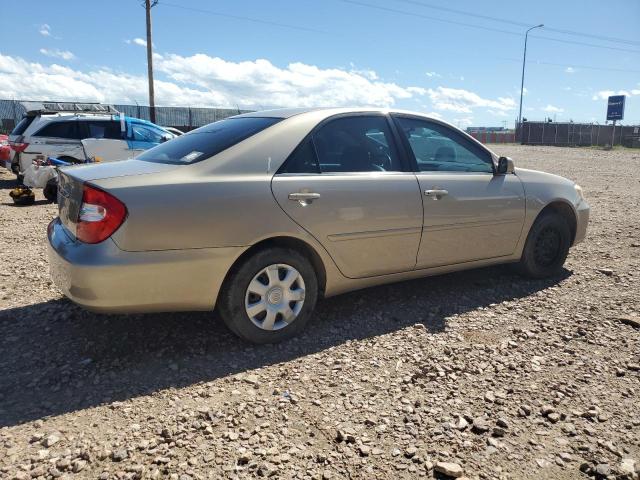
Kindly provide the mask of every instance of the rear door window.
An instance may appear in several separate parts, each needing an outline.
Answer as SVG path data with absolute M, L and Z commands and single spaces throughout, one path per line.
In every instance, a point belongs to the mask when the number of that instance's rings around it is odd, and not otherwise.
M 136 159 L 153 162 L 177 164 L 188 164 L 198 162 L 211 157 L 231 147 L 280 121 L 280 118 L 247 117 L 241 117 L 222 120 L 205 126 L 152 148 L 137 156 Z
M 60 122 L 54 122 L 47 125 L 34 134 L 35 137 L 46 137 L 68 139 L 80 139 L 80 135 L 78 129 L 77 121 L 62 121 Z
M 121 127 L 119 122 L 109 121 L 87 121 L 83 122 L 86 126 L 86 127 L 88 138 L 99 139 L 122 139 Z
M 313 138 L 319 162 L 321 173 L 348 172 L 403 171 L 403 169 L 398 155 L 394 147 L 391 130 L 386 118 L 382 115 L 362 116 L 336 118 L 321 127 L 314 133 Z

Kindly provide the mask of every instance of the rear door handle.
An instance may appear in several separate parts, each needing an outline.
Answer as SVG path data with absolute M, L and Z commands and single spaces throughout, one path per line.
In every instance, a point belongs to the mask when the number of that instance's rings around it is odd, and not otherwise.
M 443 189 L 432 189 L 428 190 L 424 191 L 425 196 L 433 198 L 434 200 L 444 196 L 448 195 L 448 191 Z
M 318 193 L 304 192 L 295 192 L 288 195 L 289 200 L 295 201 L 299 202 L 302 206 L 306 206 L 310 204 L 315 200 L 319 199 L 322 196 Z

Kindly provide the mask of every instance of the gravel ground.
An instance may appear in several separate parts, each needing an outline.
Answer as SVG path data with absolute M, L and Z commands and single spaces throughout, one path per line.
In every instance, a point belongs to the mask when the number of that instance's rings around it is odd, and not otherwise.
M 514 158 L 517 165 L 558 173 L 581 183 L 593 210 L 588 239 L 571 251 L 564 273 L 558 278 L 538 282 L 519 278 L 506 267 L 488 268 L 374 288 L 323 301 L 304 336 L 281 345 L 256 347 L 240 342 L 208 314 L 162 314 L 143 316 L 107 316 L 88 313 L 66 301 L 49 280 L 45 247 L 45 224 L 56 215 L 56 207 L 40 202 L 30 207 L 12 207 L 8 193 L 14 178 L 4 171 L 0 178 L 0 478 L 168 478 L 181 480 L 205 478 L 445 478 L 449 477 L 531 479 L 640 478 L 640 328 L 632 323 L 640 321 L 640 152 L 505 146 L 495 149 Z

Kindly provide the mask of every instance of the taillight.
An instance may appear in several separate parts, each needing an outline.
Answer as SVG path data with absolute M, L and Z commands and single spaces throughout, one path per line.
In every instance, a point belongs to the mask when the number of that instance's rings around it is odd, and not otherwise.
M 78 218 L 76 232 L 76 238 L 82 242 L 92 244 L 101 242 L 111 236 L 120 226 L 124 221 L 127 215 L 127 211 L 126 207 L 122 202 L 112 195 L 91 185 L 84 185 L 83 190 L 83 196 Z
M 24 151 L 28 146 L 30 144 L 26 143 L 17 143 L 11 142 L 9 143 L 11 150 L 12 148 L 15 152 L 20 153 Z

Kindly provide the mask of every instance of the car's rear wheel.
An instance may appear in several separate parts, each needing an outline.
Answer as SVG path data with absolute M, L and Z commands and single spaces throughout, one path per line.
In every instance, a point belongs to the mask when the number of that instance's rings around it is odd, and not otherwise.
M 571 243 L 571 231 L 568 223 L 562 215 L 554 212 L 546 212 L 537 218 L 529 233 L 519 265 L 520 273 L 533 278 L 543 278 L 553 276 L 559 273 L 565 262 Z
M 284 248 L 270 248 L 257 252 L 232 269 L 218 297 L 218 310 L 225 324 L 240 337 L 254 343 L 275 343 L 291 337 L 302 331 L 308 322 L 316 303 L 318 294 L 318 283 L 315 271 L 310 261 L 296 250 Z
M 55 178 L 49 180 L 43 189 L 43 194 L 47 201 L 51 203 L 57 203 L 57 179 Z

